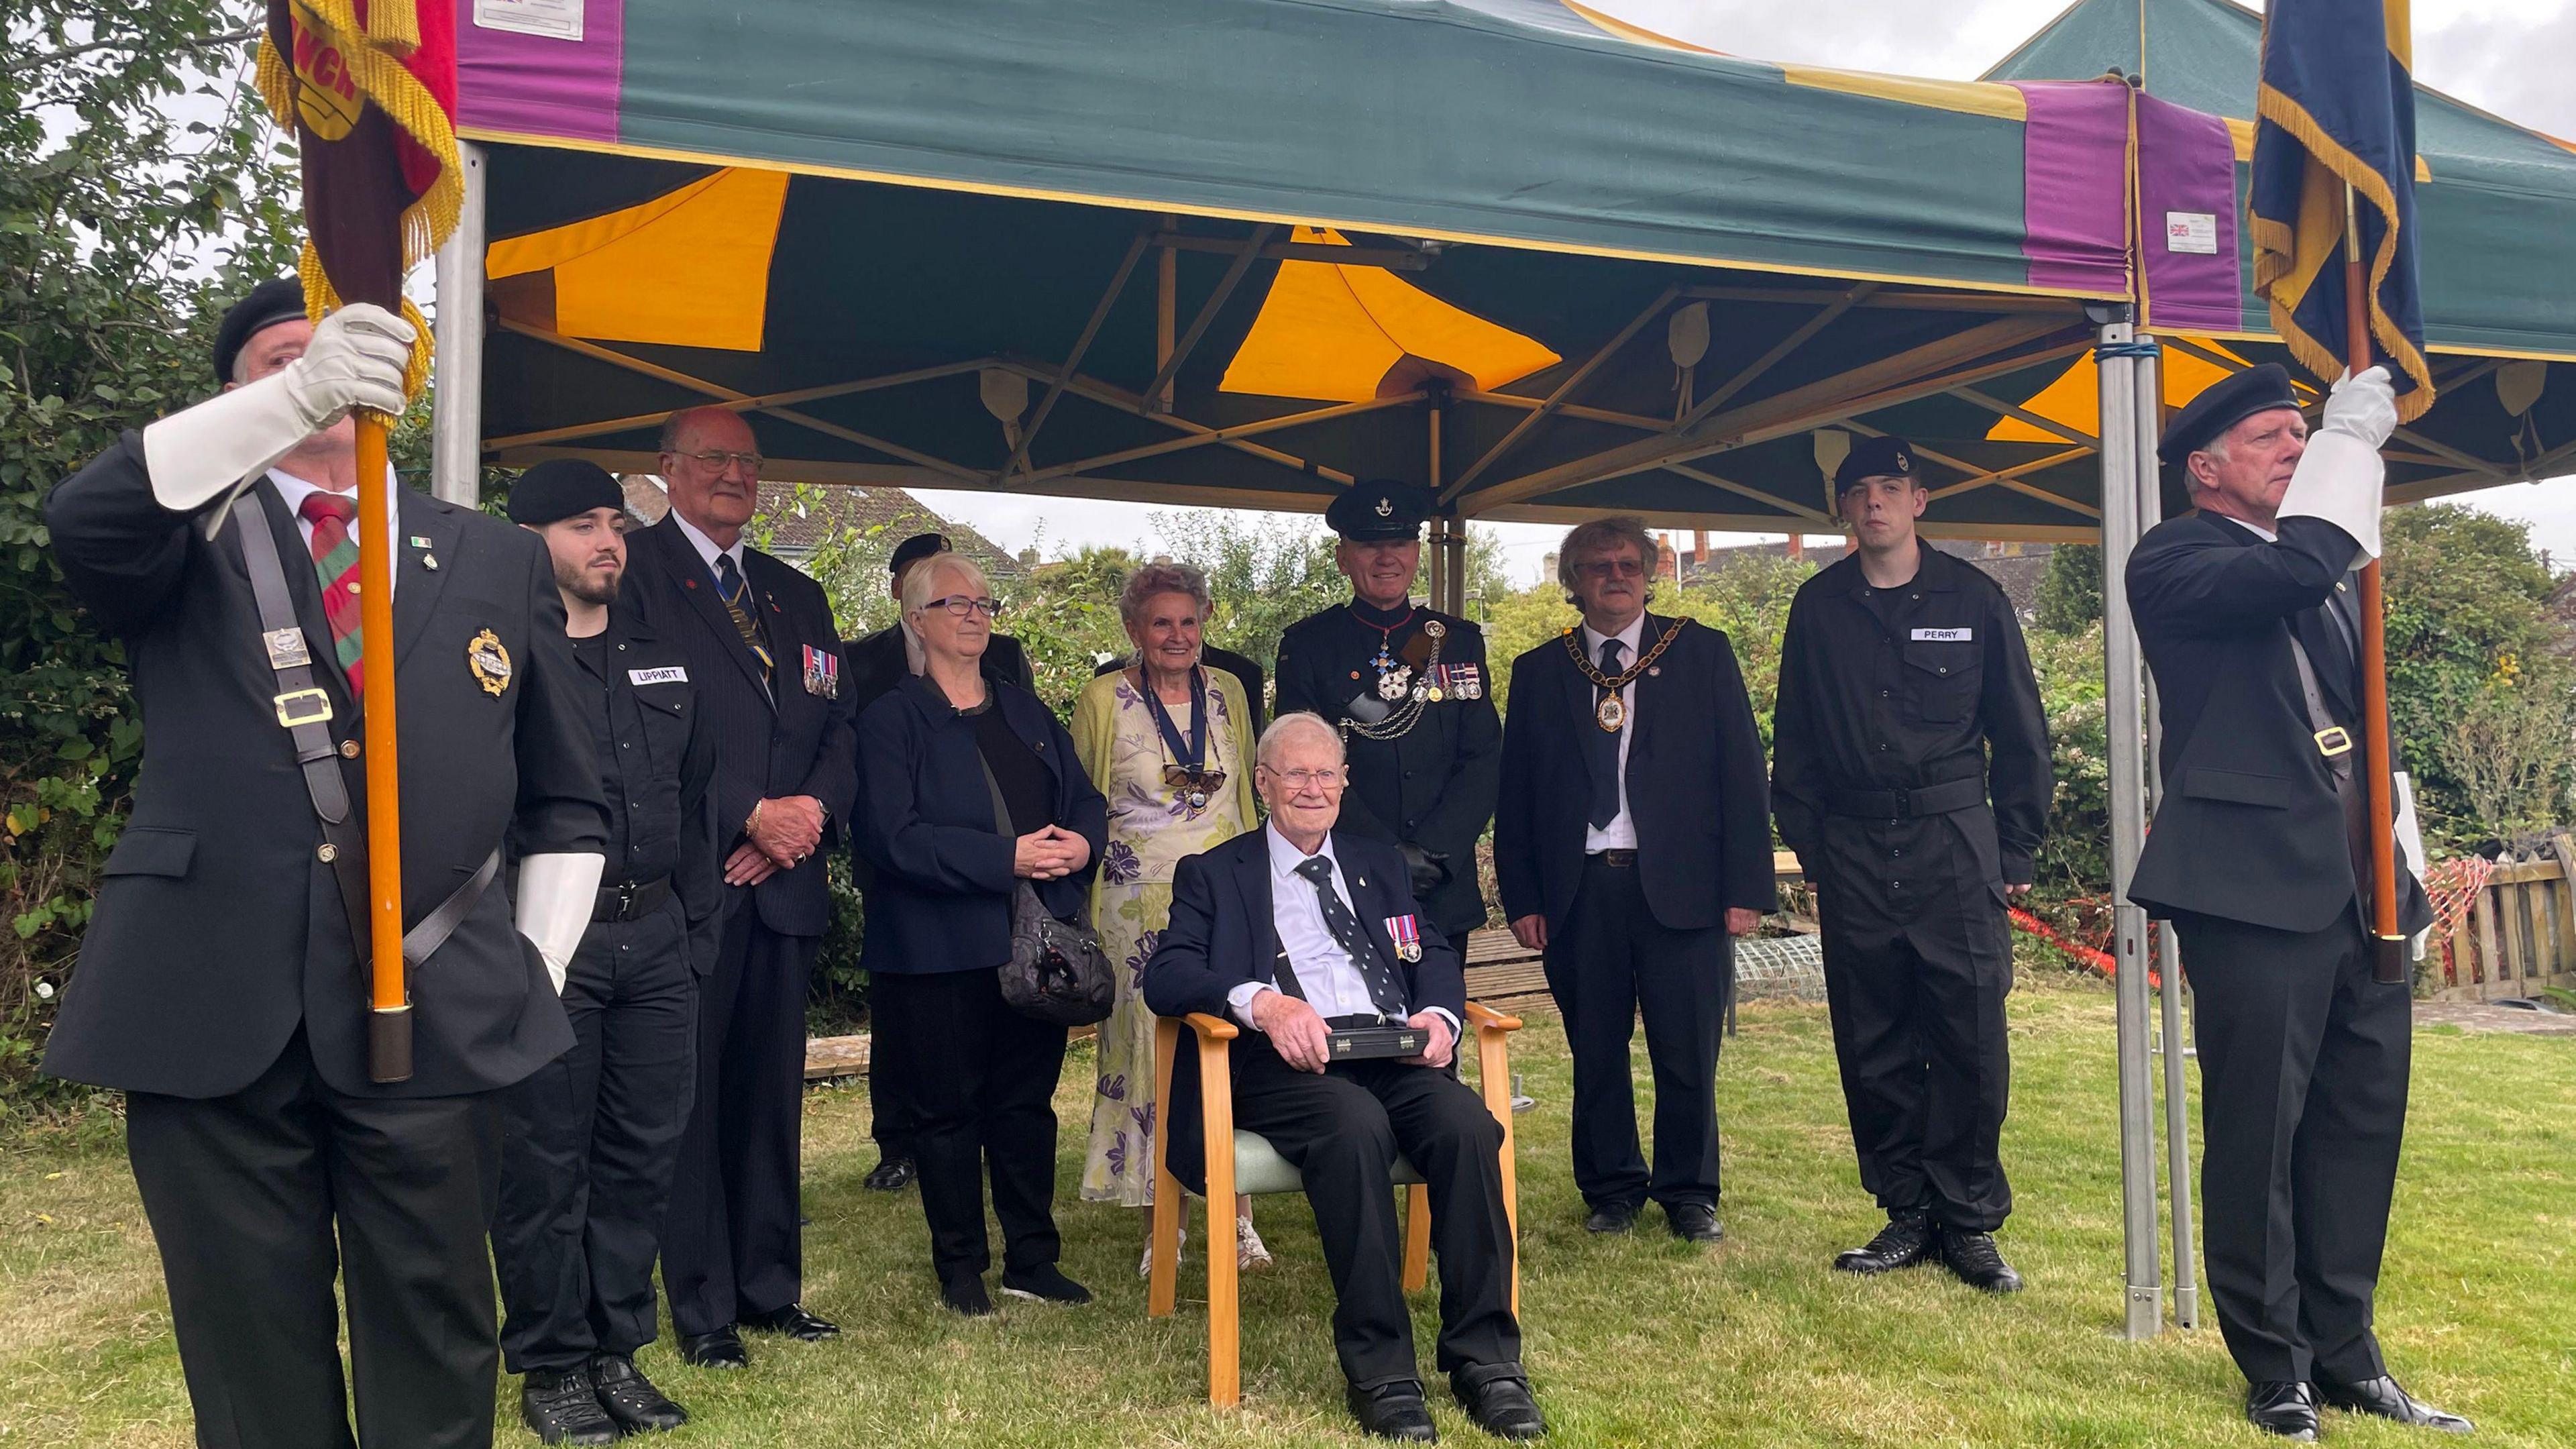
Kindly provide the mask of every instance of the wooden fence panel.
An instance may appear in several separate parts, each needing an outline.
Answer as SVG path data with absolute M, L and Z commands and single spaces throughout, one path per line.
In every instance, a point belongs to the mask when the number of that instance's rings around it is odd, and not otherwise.
M 2561 833 L 2533 857 L 2499 860 L 2445 942 L 2432 942 L 2433 949 L 2449 948 L 2451 966 L 2436 994 L 2445 998 L 2472 1000 L 2532 996 L 2552 986 L 2576 988 L 2576 873 L 2569 866 L 2576 858 L 2576 841 Z

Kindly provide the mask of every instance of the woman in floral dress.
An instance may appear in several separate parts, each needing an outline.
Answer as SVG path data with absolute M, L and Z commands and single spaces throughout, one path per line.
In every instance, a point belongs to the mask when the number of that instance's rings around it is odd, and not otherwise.
M 1137 653 L 1129 667 L 1094 679 L 1076 701 L 1072 731 L 1078 755 L 1108 802 L 1108 838 L 1093 894 L 1093 921 L 1116 972 L 1117 1006 L 1097 1037 L 1097 1088 L 1081 1194 L 1085 1199 L 1145 1208 L 1152 1202 L 1156 1019 L 1140 995 L 1143 968 L 1168 920 L 1176 863 L 1254 827 L 1249 704 L 1234 676 L 1201 666 L 1202 624 L 1210 603 L 1203 572 L 1190 566 L 1156 563 L 1138 570 L 1122 591 L 1121 618 Z M 1270 1260 L 1250 1222 L 1248 1199 L 1237 1199 L 1238 1261 L 1249 1268 Z

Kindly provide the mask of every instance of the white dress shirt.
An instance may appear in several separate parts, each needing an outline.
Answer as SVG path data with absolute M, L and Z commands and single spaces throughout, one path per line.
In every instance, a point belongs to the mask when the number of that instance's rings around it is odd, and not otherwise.
M 747 580 L 744 546 L 739 535 L 733 545 L 721 548 L 710 538 L 693 525 L 674 508 L 669 515 L 678 525 L 683 535 L 693 546 L 711 576 L 715 575 L 715 562 L 720 555 L 731 558 L 737 571 L 742 573 Z
M 1270 865 L 1273 920 L 1281 949 L 1285 951 L 1307 1003 L 1323 1018 L 1375 1014 L 1377 1009 L 1363 974 L 1327 927 L 1316 889 L 1296 868 L 1310 857 L 1282 835 L 1272 823 L 1263 827 Z M 1239 984 L 1228 993 L 1229 1006 L 1240 1021 L 1258 1031 L 1250 1010 L 1258 995 L 1278 988 L 1270 981 L 1256 979 Z M 1330 886 L 1356 919 L 1358 915 L 1328 834 L 1314 854 L 1332 863 Z M 1428 1007 L 1448 1022 L 1454 1043 L 1460 1023 L 1444 1008 Z
M 314 523 L 303 516 L 302 509 L 305 498 L 317 492 L 337 492 L 272 467 L 266 475 L 279 492 L 282 502 L 295 522 L 309 555 L 314 529 Z M 398 528 L 399 521 L 395 510 L 388 513 L 388 528 Z M 363 545 L 354 517 L 350 523 L 350 533 Z M 389 463 L 387 484 L 389 491 L 397 486 Z M 398 589 L 399 569 L 389 575 L 392 586 Z M 354 505 L 357 500 L 353 494 L 342 495 Z
M 1631 746 L 1636 728 L 1636 684 L 1632 681 L 1619 690 L 1625 712 L 1618 739 L 1618 812 L 1605 827 L 1586 826 L 1585 851 L 1589 854 L 1615 849 L 1636 849 L 1638 841 L 1635 826 L 1629 810 L 1625 776 Z M 1617 636 L 1604 636 L 1586 625 L 1579 630 L 1586 659 L 1598 667 L 1601 646 L 1607 638 L 1616 637 L 1623 646 L 1621 669 L 1632 668 L 1638 659 L 1645 617 L 1642 610 Z M 1599 727 L 1588 718 L 1581 727 L 1588 729 Z

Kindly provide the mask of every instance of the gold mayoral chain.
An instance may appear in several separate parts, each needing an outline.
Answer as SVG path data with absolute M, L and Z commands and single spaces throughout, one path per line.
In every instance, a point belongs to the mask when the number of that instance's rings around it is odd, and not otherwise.
M 1561 636 L 1575 668 L 1603 693 L 1595 709 L 1596 724 L 1606 733 L 1617 733 L 1626 723 L 1626 710 L 1621 694 L 1623 688 L 1648 671 L 1690 621 L 1686 617 L 1676 619 L 1647 652 L 1616 676 L 1605 674 L 1591 661 L 1584 657 L 1577 628 L 1568 627 Z

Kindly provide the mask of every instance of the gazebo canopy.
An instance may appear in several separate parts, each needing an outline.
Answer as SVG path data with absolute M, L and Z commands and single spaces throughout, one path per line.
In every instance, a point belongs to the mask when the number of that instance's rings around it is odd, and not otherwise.
M 1183 11 L 1145 1 L 960 0 L 932 9 L 803 3 L 720 11 L 672 0 L 589 0 L 577 36 L 462 26 L 463 130 L 488 147 L 486 275 L 501 327 L 486 348 L 480 434 L 487 459 L 516 464 L 569 452 L 649 470 L 661 414 L 712 399 L 748 413 L 778 477 L 1316 510 L 1357 475 L 1431 483 L 1459 516 L 1556 519 L 1635 510 L 1667 525 L 1778 531 L 1829 526 L 1817 429 L 1906 432 L 1936 471 L 1932 533 L 2086 539 L 2097 516 L 2087 306 L 2138 298 L 2168 339 L 2167 402 L 2270 350 L 2247 322 L 2234 137 L 2224 120 L 2113 81 L 1933 82 L 1762 64 L 1678 47 L 1557 0 L 1202 0 Z M 2576 360 L 2576 301 L 2524 306 L 2511 349 L 2496 344 L 2503 311 L 2433 277 L 2528 255 L 2558 193 L 2543 191 L 2449 246 L 2427 221 L 2427 321 L 2447 395 L 2392 453 L 2392 480 L 2423 495 L 2533 474 L 2576 434 L 2576 379 L 2559 379 L 2518 416 L 2474 382 L 2516 355 Z M 2013 64 L 2050 66 L 2036 41 Z

